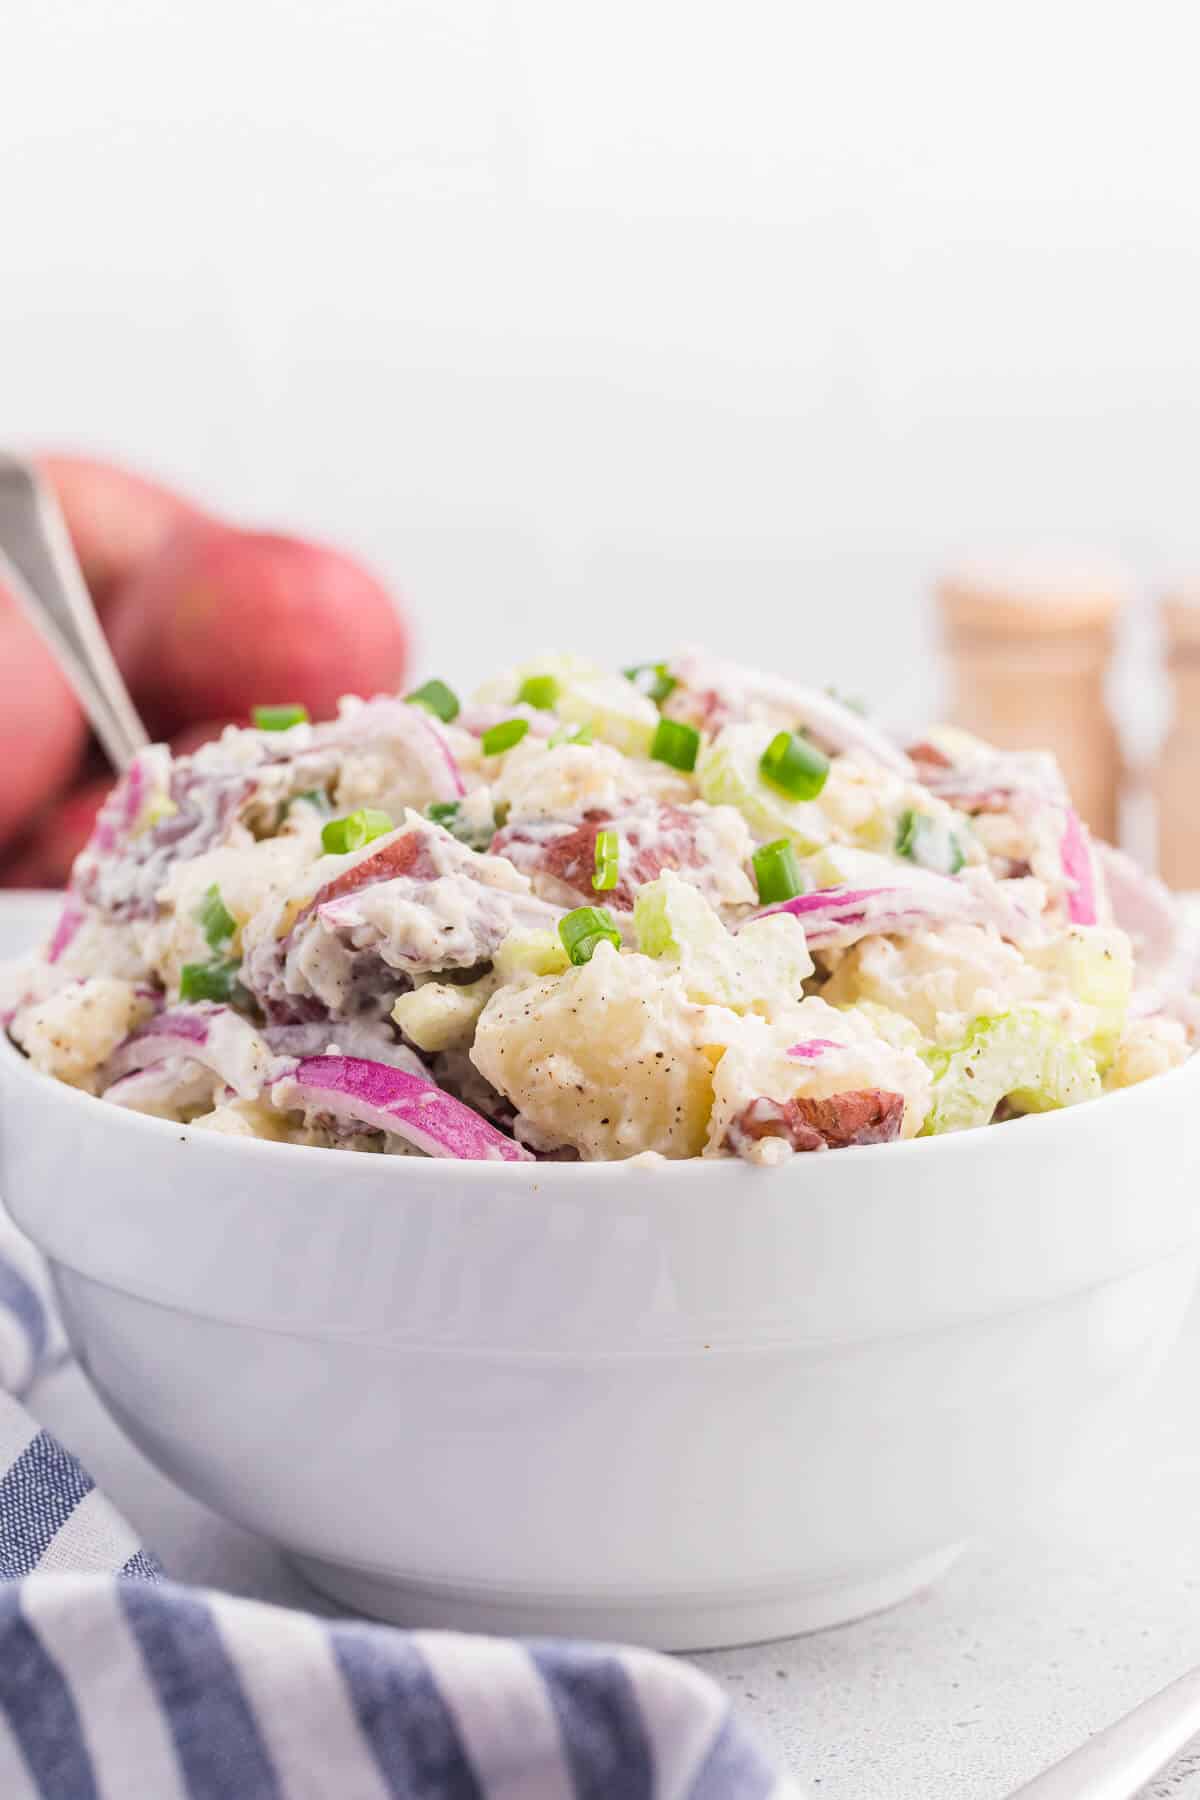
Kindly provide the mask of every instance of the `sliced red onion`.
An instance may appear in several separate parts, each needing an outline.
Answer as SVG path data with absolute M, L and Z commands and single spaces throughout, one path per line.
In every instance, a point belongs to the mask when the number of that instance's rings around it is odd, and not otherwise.
M 282 1109 L 311 1108 L 360 1125 L 398 1136 L 430 1156 L 463 1160 L 523 1162 L 535 1160 L 529 1152 L 432 1082 L 401 1069 L 358 1058 L 323 1056 L 306 1059 L 272 1088 L 272 1102 Z
M 105 1068 L 109 1084 L 133 1070 L 143 1069 L 166 1058 L 184 1056 L 209 1068 L 242 1098 L 254 1098 L 295 1065 L 292 1060 L 275 1055 L 260 1034 L 231 1007 L 210 1004 L 169 1008 L 142 1025 L 116 1049 Z
M 925 924 L 946 919 L 959 907 L 949 904 L 939 909 L 911 895 L 906 897 L 903 889 L 885 888 L 864 890 L 836 887 L 794 897 L 757 915 L 761 917 L 788 912 L 802 921 L 810 948 L 837 948 L 849 946 L 864 936 L 916 929 Z
M 1074 808 L 1067 807 L 1061 843 L 1061 854 L 1064 873 L 1068 881 L 1067 896 L 1068 916 L 1072 923 L 1088 926 L 1097 924 L 1095 876 L 1088 836 Z
M 138 822 L 149 786 L 147 769 L 142 761 L 135 759 L 130 766 L 127 779 L 121 788 L 122 802 L 121 825 L 126 832 L 131 831 Z
M 98 858 L 108 856 L 123 847 L 139 817 L 151 784 L 150 767 L 160 770 L 165 755 L 169 767 L 169 753 L 158 746 L 151 746 L 134 757 L 123 778 L 111 792 L 97 814 L 86 850 Z
M 241 809 L 256 791 L 258 776 L 241 765 L 215 769 L 201 763 L 205 751 L 173 761 L 167 745 L 153 745 L 139 753 L 98 814 L 90 839 L 74 865 L 70 886 L 80 899 L 110 921 L 156 916 L 159 894 L 171 865 L 198 856 L 226 840 Z M 150 803 L 156 798 L 164 803 L 157 815 Z
M 389 1022 L 383 1018 L 329 1018 L 319 1021 L 264 1026 L 263 1035 L 276 1054 L 298 1061 L 330 1053 L 358 1057 L 403 1069 L 420 1076 L 425 1074 L 424 1064 L 415 1051 L 397 1039 Z
M 1043 914 L 1046 902 L 1046 887 L 1039 879 L 1027 876 L 997 879 L 981 868 L 967 868 L 956 878 L 957 884 L 971 894 L 970 922 L 984 926 L 992 925 L 1002 937 L 1017 944 L 1038 941 L 1044 937 Z
M 343 750 L 353 745 L 379 743 L 390 740 L 410 753 L 425 777 L 432 800 L 447 801 L 461 798 L 466 790 L 459 766 L 438 722 L 421 706 L 383 696 L 363 702 L 347 704 L 347 709 L 334 725 L 317 729 L 320 742 Z
M 105 1101 L 129 1110 L 151 1114 L 170 1114 L 182 1108 L 201 1107 L 212 1104 L 216 1082 L 213 1071 L 185 1053 L 166 1056 L 142 1069 L 134 1069 L 109 1084 L 102 1095 Z
M 912 751 L 919 779 L 929 791 L 950 805 L 969 814 L 1008 811 L 1019 801 L 1065 806 L 1068 802 L 1067 791 L 1055 758 L 1047 752 L 1000 751 L 992 750 L 956 764 L 935 746 L 921 744 Z
M 121 782 L 114 788 L 96 815 L 87 849 L 98 856 L 108 855 L 117 849 L 128 835 L 139 815 L 147 785 L 145 768 L 141 759 L 135 756 Z
M 796 1043 L 787 1049 L 786 1054 L 792 1058 L 810 1061 L 819 1059 L 826 1050 L 843 1048 L 841 1044 L 833 1040 L 817 1038 Z
M 908 756 L 867 719 L 831 695 L 774 676 L 710 657 L 702 651 L 690 650 L 670 663 L 670 672 L 683 687 L 719 696 L 726 704 L 732 717 L 746 717 L 749 706 L 760 704 L 790 716 L 795 725 L 806 729 L 817 743 L 830 752 L 863 751 L 894 772 L 911 777 L 914 768 Z
M 406 710 L 414 719 L 420 733 L 424 735 L 425 743 L 423 759 L 440 788 L 437 798 L 441 800 L 452 800 L 460 798 L 466 793 L 466 787 L 460 769 L 447 741 L 438 727 L 422 707 L 406 705 Z
M 76 896 L 68 892 L 46 951 L 46 960 L 53 965 L 65 953 L 83 925 L 86 915 L 85 909 Z
M 980 871 L 969 871 L 959 879 L 922 872 L 918 881 L 875 889 L 828 888 L 795 897 L 753 916 L 762 917 L 785 911 L 802 920 L 809 947 L 821 949 L 846 948 L 865 936 L 902 934 L 954 921 L 995 926 L 1001 936 L 1020 942 L 1038 933 L 1041 884 L 1022 882 L 997 883 Z M 1021 888 L 1020 896 L 1003 890 Z
M 157 1038 L 184 1040 L 190 1044 L 207 1044 L 210 1033 L 208 1013 L 191 1012 L 181 1008 L 166 1011 L 142 1027 L 137 1035 L 143 1039 Z M 227 1009 L 213 1006 L 211 1014 L 215 1017 Z
M 1129 935 L 1144 974 L 1151 974 L 1174 963 L 1182 943 L 1191 959 L 1197 931 L 1185 911 L 1161 880 L 1141 868 L 1132 858 L 1102 841 L 1095 845 L 1115 923 Z

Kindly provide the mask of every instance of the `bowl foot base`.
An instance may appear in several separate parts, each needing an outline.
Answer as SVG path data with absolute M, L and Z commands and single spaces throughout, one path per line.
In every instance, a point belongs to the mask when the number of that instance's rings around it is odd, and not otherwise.
M 290 1552 L 289 1559 L 314 1588 L 351 1609 L 403 1627 L 521 1636 L 559 1636 L 632 1643 L 663 1650 L 690 1651 L 733 1647 L 812 1632 L 850 1622 L 898 1603 L 934 1583 L 966 1547 L 955 1543 L 905 1564 L 856 1579 L 779 1586 L 740 1597 L 706 1595 L 592 1599 L 550 1593 L 540 1597 L 475 1587 L 405 1580 L 377 1571 Z

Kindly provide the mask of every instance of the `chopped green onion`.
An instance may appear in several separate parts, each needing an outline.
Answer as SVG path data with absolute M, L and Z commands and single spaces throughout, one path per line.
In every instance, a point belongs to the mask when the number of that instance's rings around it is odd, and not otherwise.
M 322 789 L 312 789 L 293 795 L 287 804 L 289 808 L 299 802 L 305 802 L 312 806 L 321 817 L 329 817 L 332 809 L 328 794 Z
M 759 767 L 763 777 L 794 800 L 805 801 L 815 799 L 824 788 L 830 767 L 829 759 L 803 737 L 785 730 L 778 733 L 771 741 L 761 757 Z
M 620 841 L 618 833 L 614 830 L 605 829 L 598 832 L 595 840 L 593 889 L 597 891 L 607 891 L 616 887 L 619 879 L 619 863 Z
M 650 754 L 653 759 L 661 761 L 683 772 L 694 770 L 701 741 L 699 731 L 691 724 L 664 718 L 659 720 L 651 746 Z
M 237 961 L 218 960 L 206 964 L 192 963 L 183 965 L 180 972 L 180 996 L 183 1001 L 205 1000 L 226 1003 L 233 998 L 240 966 Z
M 912 809 L 908 809 L 899 817 L 895 845 L 896 853 L 915 861 L 916 840 L 919 834 L 919 822 L 921 815 Z
M 592 726 L 588 723 L 561 727 L 548 739 L 547 748 L 554 748 L 564 744 L 589 745 L 593 742 Z
M 482 750 L 485 756 L 492 756 L 500 754 L 511 748 L 523 739 L 529 730 L 528 720 L 517 718 L 511 718 L 496 725 L 483 733 L 480 741 Z
M 408 703 L 419 705 L 436 716 L 444 723 L 450 723 L 456 718 L 460 710 L 460 703 L 453 690 L 441 680 L 432 679 L 409 693 L 406 697 Z
M 538 710 L 553 710 L 558 700 L 561 690 L 559 681 L 552 675 L 534 675 L 526 678 L 522 683 L 516 697 L 517 702 L 526 704 Z
M 261 731 L 282 731 L 309 720 L 308 710 L 302 703 L 257 706 L 253 708 L 252 715 L 254 726 Z
M 665 661 L 631 666 L 623 671 L 624 675 L 640 692 L 660 706 L 678 685 L 677 679 L 671 675 Z
M 386 811 L 364 808 L 325 824 L 322 831 L 322 846 L 327 853 L 342 854 L 356 850 L 394 829 L 394 821 Z
M 432 821 L 448 829 L 451 823 L 457 816 L 460 810 L 460 802 L 436 802 L 429 805 L 426 810 L 426 816 Z
M 205 892 L 194 916 L 201 927 L 209 947 L 215 951 L 220 949 L 231 940 L 237 927 L 237 922 L 224 905 L 218 885 L 213 883 Z
M 960 839 L 946 823 L 910 808 L 900 816 L 895 844 L 896 853 L 929 870 L 948 875 L 956 875 L 965 864 L 966 858 Z
M 621 935 L 607 908 L 585 906 L 573 910 L 559 921 L 558 928 L 560 939 L 572 964 L 578 966 L 588 963 L 599 943 L 606 941 L 620 949 Z
M 753 853 L 752 860 L 759 900 L 762 905 L 780 904 L 804 891 L 804 883 L 791 842 L 787 839 L 780 839 L 761 847 Z

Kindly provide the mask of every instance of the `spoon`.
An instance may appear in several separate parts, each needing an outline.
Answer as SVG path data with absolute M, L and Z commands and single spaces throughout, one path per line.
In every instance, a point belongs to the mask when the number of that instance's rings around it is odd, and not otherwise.
M 1009 1800 L 1135 1800 L 1147 1783 L 1163 1770 L 1200 1731 L 1200 1667 L 1187 1673 L 1093 1737 L 1061 1761 L 1009 1796 Z
M 50 648 L 77 696 L 112 766 L 120 774 L 149 739 L 132 702 L 100 626 L 54 493 L 30 460 L 0 453 L 0 585 L 9 588 Z

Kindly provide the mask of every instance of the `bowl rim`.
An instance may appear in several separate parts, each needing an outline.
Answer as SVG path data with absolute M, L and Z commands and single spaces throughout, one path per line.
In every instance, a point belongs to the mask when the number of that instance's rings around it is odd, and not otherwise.
M 119 1117 L 122 1129 L 203 1142 L 217 1154 L 283 1158 L 281 1169 L 298 1156 L 315 1172 L 314 1157 L 332 1162 L 342 1180 L 368 1179 L 377 1172 L 380 1158 L 329 1148 L 228 1135 L 122 1108 L 106 1107 L 102 1099 L 35 1068 L 4 1029 L 0 1029 L 0 1079 L 13 1082 L 28 1081 L 35 1089 L 52 1090 L 62 1104 L 104 1114 L 115 1128 Z M 421 1157 L 422 1179 L 485 1182 L 502 1180 L 515 1186 L 536 1185 L 539 1180 L 604 1181 L 640 1173 L 651 1179 L 687 1168 L 694 1172 L 689 1179 L 729 1179 L 734 1169 L 742 1171 L 739 1179 L 759 1180 L 792 1169 L 791 1162 L 763 1169 L 736 1157 L 663 1158 L 655 1153 L 645 1153 L 626 1159 L 586 1162 L 475 1160 Z M 1073 1106 L 1004 1121 L 1005 1133 L 1040 1131 L 1045 1139 L 1076 1128 L 1070 1121 L 1078 1115 L 1090 1116 L 1095 1106 L 1129 1109 L 1168 1089 L 1185 1089 L 1200 1078 L 1200 1050 L 1182 1064 L 1150 1079 Z M 848 1147 L 854 1154 L 818 1158 L 818 1167 L 863 1171 L 883 1158 L 885 1168 L 901 1155 L 910 1159 L 975 1154 L 988 1126 L 943 1135 Z M 401 1166 L 411 1159 L 391 1158 Z

